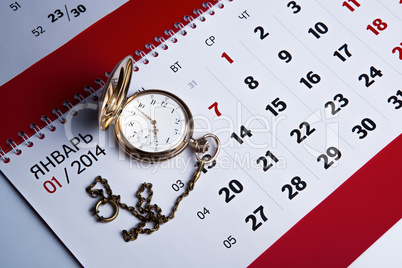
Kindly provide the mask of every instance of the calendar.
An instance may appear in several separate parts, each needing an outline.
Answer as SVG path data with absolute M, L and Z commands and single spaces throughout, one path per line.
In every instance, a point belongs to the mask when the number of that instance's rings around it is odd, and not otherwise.
M 11 144 L 13 150 L 3 155 L 0 170 L 21 193 L 84 267 L 107 266 L 133 266 L 246 267 L 295 227 L 301 220 L 321 207 L 332 193 L 349 182 L 354 174 L 388 145 L 401 146 L 400 137 L 402 129 L 402 38 L 402 1 L 290 1 L 234 0 L 208 4 L 208 9 L 191 18 L 187 25 L 178 25 L 178 32 L 168 32 L 168 37 L 159 39 L 160 46 L 154 46 L 134 64 L 128 95 L 152 89 L 163 89 L 180 97 L 189 106 L 194 118 L 194 138 L 213 132 L 221 141 L 221 149 L 216 161 L 205 166 L 193 190 L 181 203 L 174 219 L 160 226 L 159 230 L 151 235 L 140 234 L 135 241 L 125 242 L 120 232 L 133 228 L 139 222 L 128 211 L 121 211 L 112 223 L 99 223 L 90 211 L 96 202 L 85 190 L 98 175 L 107 179 L 114 194 L 120 195 L 122 201 L 133 207 L 137 202 L 135 193 L 143 182 L 153 183 L 153 201 L 168 215 L 178 195 L 183 193 L 198 164 L 189 148 L 170 160 L 151 164 L 132 159 L 119 148 L 113 130 L 101 131 L 98 122 L 98 105 L 107 76 L 90 95 L 82 98 L 80 103 L 53 121 L 48 120 L 45 129 L 36 128 L 36 133 L 19 145 Z M 400 220 L 402 215 L 399 208 L 389 215 Z M 112 213 L 109 206 L 102 206 L 102 214 Z
M 0 75 L 0 85 L 2 85 L 41 59 L 66 43 L 85 29 L 123 4 L 128 1 L 116 1 L 112 2 L 102 1 L 102 5 L 95 5 L 92 3 L 84 0 L 77 4 L 76 1 L 41 1 L 40 4 L 29 1 L 21 0 L 8 3 L 3 3 L 0 13 L 2 20 L 1 31 L 8 39 L 1 42 L 1 51 L 0 58 L 1 62 L 8 64 L 8 68 L 3 70 Z M 28 43 L 30 50 L 25 51 Z

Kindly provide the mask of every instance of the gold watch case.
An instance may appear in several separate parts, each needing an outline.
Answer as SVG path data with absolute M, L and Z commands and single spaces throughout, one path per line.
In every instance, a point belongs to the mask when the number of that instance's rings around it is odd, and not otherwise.
M 133 67 L 133 60 L 131 56 L 128 56 L 120 61 L 114 69 L 105 85 L 100 99 L 98 115 L 99 121 L 99 125 L 102 130 L 106 130 L 110 125 L 114 123 L 115 127 L 116 138 L 121 148 L 131 157 L 138 160 L 152 163 L 166 160 L 174 157 L 181 153 L 187 146 L 192 138 L 194 126 L 192 115 L 188 107 L 180 98 L 173 94 L 162 90 L 151 89 L 138 92 L 127 98 L 127 95 L 132 77 Z M 181 108 L 185 116 L 185 129 L 180 141 L 172 147 L 164 151 L 152 152 L 145 151 L 132 145 L 125 136 L 119 118 L 122 112 L 128 104 L 144 94 L 156 94 L 166 96 L 174 100 Z

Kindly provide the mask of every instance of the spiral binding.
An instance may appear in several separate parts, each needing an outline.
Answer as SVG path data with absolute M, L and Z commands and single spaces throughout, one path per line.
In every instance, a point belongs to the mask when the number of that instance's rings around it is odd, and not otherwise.
M 70 112 L 71 112 L 74 117 L 75 115 L 76 117 L 77 113 L 74 109 L 74 106 L 70 103 L 72 102 L 70 102 L 66 100 L 66 101 L 63 102 L 63 106 L 65 106 L 69 111 Z
M 95 83 L 101 86 L 102 89 L 105 85 L 105 82 L 99 78 L 95 80 Z
M 145 46 L 149 51 L 150 49 L 150 54 L 154 57 L 158 57 L 159 55 L 159 54 L 156 50 L 155 46 L 153 44 L 149 43 L 148 42 Z
M 146 52 L 144 52 L 140 50 L 136 50 L 135 53 L 136 55 L 141 57 L 141 59 L 139 60 L 141 60 L 143 64 L 148 64 L 149 62 L 149 61 L 145 53 Z
M 193 29 L 194 29 L 198 26 L 194 23 L 194 18 L 191 16 L 186 15 L 185 17 L 184 15 L 184 20 L 189 22 L 189 26 Z
M 167 30 L 169 29 L 165 30 L 165 33 L 164 31 L 165 35 L 171 36 L 168 38 L 171 38 L 172 43 L 176 43 L 178 40 L 175 36 L 175 32 L 172 30 Z
M 41 117 L 41 120 L 45 123 L 46 123 L 50 131 L 53 131 L 51 132 L 55 131 L 56 127 L 54 126 L 52 122 L 48 117 L 44 115 L 44 116 Z
M 39 139 L 43 139 L 45 136 L 41 131 L 41 130 L 36 124 L 32 123 L 30 126 L 30 128 L 34 130 Z
M 33 143 L 26 134 L 22 131 L 21 131 L 17 134 L 24 140 L 24 144 L 25 143 L 27 147 L 32 147 L 33 145 Z
M 174 27 L 178 30 L 176 32 L 170 29 L 165 30 L 164 33 L 173 44 L 178 42 L 177 34 L 183 36 L 187 36 L 186 26 L 188 26 L 192 29 L 197 28 L 196 19 L 197 19 L 201 22 L 205 22 L 206 20 L 205 12 L 212 16 L 215 14 L 215 6 L 221 9 L 224 8 L 223 0 L 211 0 L 217 2 L 215 5 L 210 2 L 204 2 L 201 6 L 205 9 L 194 9 L 193 13 L 196 17 L 188 15 L 184 16 L 184 21 L 189 22 L 185 25 L 180 22 L 175 22 Z M 146 44 L 145 47 L 149 53 L 146 53 L 141 50 L 136 50 L 135 54 L 140 57 L 139 62 L 146 65 L 150 62 L 147 55 L 151 55 L 153 57 L 158 57 L 159 55 L 157 49 L 167 50 L 169 48 L 167 41 L 164 37 L 156 36 L 155 41 L 160 44 L 156 47 L 150 43 Z M 19 145 L 24 144 L 28 147 L 35 146 L 28 135 L 21 130 L 18 134 L 23 140 L 22 144 L 17 145 L 11 138 L 6 141 L 15 155 L 22 155 L 22 150 Z M 45 115 L 41 117 L 41 121 L 43 121 L 48 129 L 53 132 L 56 130 L 56 126 L 52 123 L 58 119 L 61 124 L 65 124 L 67 121 L 63 113 L 59 109 L 55 108 L 51 111 L 57 118 L 52 121 L 50 118 Z M 103 80 L 98 78 L 94 82 L 100 87 L 96 90 L 89 86 L 85 86 L 84 91 L 88 93 L 91 96 L 93 101 L 97 101 L 99 99 L 97 92 L 101 91 L 106 84 Z M 36 124 L 32 123 L 30 127 L 35 133 L 31 136 L 36 136 L 40 139 L 44 139 L 45 135 L 42 131 Z M 73 104 L 67 100 L 62 103 L 72 115 L 76 117 L 77 113 Z M 4 163 L 9 163 L 11 160 L 0 147 L 0 160 Z M 74 98 L 80 103 L 87 105 L 84 97 L 80 94 L 75 94 Z M 135 60 L 133 63 L 133 71 L 137 72 L 140 68 Z M 110 76 L 110 72 L 106 72 L 104 77 L 108 78 Z M 224 0 L 231 3 L 234 0 Z
M 204 15 L 204 13 L 202 9 L 194 9 L 193 12 L 193 14 L 198 15 L 198 19 L 199 18 L 201 22 L 204 22 L 206 19 Z
M 66 120 L 63 114 L 59 109 L 55 108 L 52 110 L 53 114 L 55 114 L 57 116 L 61 124 L 65 124 L 66 122 Z
M 205 8 L 207 8 L 210 15 L 215 15 L 214 6 L 209 2 L 205 2 L 201 5 Z
M 92 96 L 92 100 L 95 101 L 99 100 L 98 99 L 98 95 L 97 97 L 96 92 L 92 87 L 88 86 L 85 86 L 84 91 L 85 91 L 91 95 Z
M 7 157 L 1 148 L 0 149 L 0 158 L 4 163 L 8 163 L 10 162 L 10 158 Z
M 166 43 L 165 39 L 162 37 L 157 36 L 156 38 L 155 36 L 155 41 L 160 43 L 160 45 L 163 50 L 167 50 L 168 49 L 168 45 Z
M 174 25 L 175 28 L 180 29 L 179 31 L 182 36 L 186 36 L 187 35 L 187 31 L 184 29 L 184 25 L 181 23 L 176 22 Z
M 15 142 L 11 139 L 9 139 L 5 142 L 12 147 L 12 149 L 16 155 L 20 155 L 22 152 L 18 147 Z

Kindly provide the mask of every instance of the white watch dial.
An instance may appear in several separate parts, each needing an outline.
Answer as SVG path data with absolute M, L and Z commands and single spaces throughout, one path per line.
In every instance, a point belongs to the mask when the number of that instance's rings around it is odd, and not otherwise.
M 182 142 L 186 134 L 186 117 L 185 112 L 180 104 L 174 99 L 166 95 L 155 93 L 143 94 L 135 98 L 125 105 L 119 120 L 120 122 L 122 133 L 126 138 L 130 144 L 136 148 L 146 152 L 160 152 L 172 149 Z

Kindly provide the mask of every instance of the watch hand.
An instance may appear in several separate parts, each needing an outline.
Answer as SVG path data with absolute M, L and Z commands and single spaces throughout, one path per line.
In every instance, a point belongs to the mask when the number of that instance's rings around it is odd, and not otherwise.
M 155 137 L 155 142 L 158 143 L 157 133 L 158 129 L 156 127 L 156 120 L 152 120 L 151 123 L 153 126 L 153 130 Z
M 152 118 L 142 111 L 137 107 L 135 107 L 138 111 L 142 113 L 147 119 L 151 121 L 151 123 L 153 126 L 153 131 L 155 135 L 155 142 L 158 143 L 157 134 L 158 129 L 156 127 L 156 120 L 152 120 Z
M 143 114 L 148 120 L 152 121 L 151 117 L 146 114 L 138 108 L 136 106 L 135 108 Z

